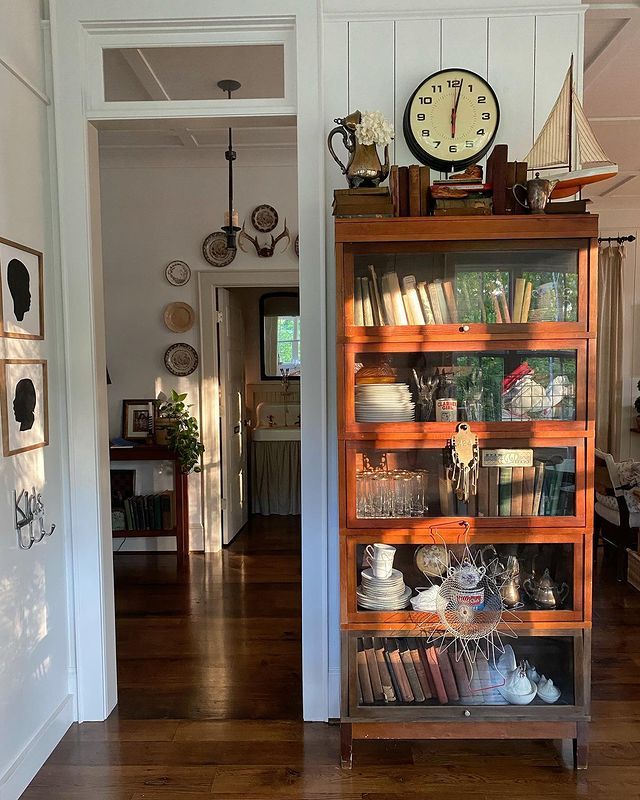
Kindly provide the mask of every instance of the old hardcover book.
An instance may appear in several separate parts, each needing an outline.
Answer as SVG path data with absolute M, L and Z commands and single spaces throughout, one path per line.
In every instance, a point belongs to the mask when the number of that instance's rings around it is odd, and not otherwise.
M 408 275 L 403 278 L 403 288 L 405 297 L 410 309 L 410 317 L 414 325 L 425 325 L 425 320 L 418 295 L 415 275 Z
M 488 483 L 489 511 L 488 516 L 493 517 L 499 516 L 499 491 L 500 467 L 489 467 L 488 469 Z
M 536 471 L 535 467 L 524 467 L 523 472 L 522 497 L 522 516 L 533 516 L 535 476 Z
M 545 469 L 544 463 L 538 461 L 535 465 L 535 478 L 534 493 L 532 514 L 535 516 L 541 515 L 541 506 Z
M 398 702 L 401 701 L 402 695 L 394 672 L 389 653 L 384 648 L 384 659 L 387 666 L 393 689 L 394 695 L 395 695 L 394 702 Z
M 430 698 L 436 698 L 437 693 L 433 679 L 431 675 L 431 671 L 428 663 L 423 640 L 414 639 L 416 644 L 420 660 L 423 666 L 424 672 L 427 682 L 429 688 Z
M 409 216 L 409 168 L 406 166 L 400 166 L 398 169 L 399 197 L 399 216 L 404 217 Z
M 508 147 L 505 143 L 495 145 L 491 154 L 487 160 L 487 182 L 492 185 L 493 199 L 493 214 L 506 214 L 507 170 Z
M 431 671 L 432 680 L 433 680 L 438 700 L 441 704 L 448 704 L 448 697 L 440 669 L 436 652 L 436 648 L 432 646 L 425 647 L 425 650 L 428 664 Z
M 454 286 L 451 280 L 442 281 L 442 287 L 449 316 L 450 322 L 455 323 L 459 322 L 458 311 L 456 300 Z
M 427 288 L 428 296 L 435 320 L 435 324 L 443 324 L 443 319 L 438 296 L 437 288 L 435 282 L 433 282 L 428 284 Z
M 373 645 L 385 702 L 395 702 L 397 696 L 394 689 L 393 684 L 387 663 L 385 659 L 384 646 L 381 639 L 373 637 Z
M 444 291 L 443 282 L 438 278 L 434 283 L 436 288 L 436 292 L 443 322 L 443 324 L 448 324 L 452 322 L 449 312 Z
M 393 271 L 386 273 L 388 277 L 388 284 L 390 289 L 395 321 L 395 325 L 408 325 L 409 322 L 404 304 L 397 273 Z
M 363 311 L 364 325 L 367 326 L 374 326 L 373 308 L 371 303 L 371 299 L 369 293 L 369 285 L 367 277 L 359 278 L 361 283 L 361 287 Z
M 499 470 L 499 516 L 511 516 L 512 484 L 512 472 L 513 468 L 509 467 L 501 467 Z
M 524 468 L 520 467 L 513 467 L 512 476 L 511 507 L 511 516 L 522 516 L 523 500 L 523 478 Z
M 419 166 L 420 184 L 420 216 L 428 216 L 430 212 L 429 204 L 430 200 L 430 170 L 428 166 Z
M 425 698 L 408 645 L 405 640 L 400 639 L 399 644 L 401 659 L 410 684 L 413 695 L 416 702 L 424 702 Z
M 515 284 L 512 321 L 515 323 L 520 323 L 522 314 L 523 303 L 525 286 L 526 282 L 524 278 L 517 278 Z
M 498 295 L 502 318 L 504 323 L 511 323 L 511 317 L 508 304 L 505 293 L 502 289 Z
M 372 301 L 376 309 L 380 325 L 387 325 L 386 316 L 381 296 L 379 283 L 376 271 L 373 265 L 368 265 L 368 268 L 370 276 L 370 290 L 373 289 Z
M 367 637 L 363 639 L 364 650 L 372 688 L 374 700 L 379 701 L 385 700 L 377 661 L 374 649 L 372 637 Z
M 390 169 L 389 182 L 390 191 L 392 199 L 393 211 L 395 217 L 401 216 L 400 215 L 399 192 L 398 165 L 393 164 Z
M 529 281 L 527 281 L 525 289 L 522 308 L 521 317 L 520 321 L 524 323 L 528 322 L 532 296 L 532 283 Z
M 417 289 L 423 312 L 423 316 L 426 324 L 435 324 L 435 319 L 428 294 L 426 282 L 424 281 L 417 282 Z
M 485 467 L 480 467 L 478 475 L 477 504 L 477 512 L 478 516 L 485 517 L 489 517 L 489 468 Z
M 357 275 L 354 279 L 354 325 L 359 326 L 363 326 L 364 324 L 363 305 L 362 298 L 362 286 L 361 279 Z
M 450 648 L 446 651 L 448 652 L 456 683 L 457 690 L 460 698 L 465 700 L 471 697 L 471 692 L 469 680 L 462 657 L 457 660 L 455 654 Z
M 392 291 L 389 279 L 390 273 L 384 273 L 381 279 L 381 288 L 383 307 L 384 305 L 385 317 L 389 325 L 396 325 L 395 314 L 393 302 Z
M 392 638 L 386 638 L 386 649 L 389 654 L 391 665 L 393 669 L 400 692 L 400 696 L 403 702 L 408 703 L 414 701 L 414 697 L 409 680 L 402 662 L 401 656 L 397 642 Z
M 491 294 L 491 300 L 495 317 L 495 322 L 499 324 L 503 323 L 502 315 L 499 303 L 496 294 Z
M 442 652 L 437 651 L 436 653 L 440 670 L 448 698 L 451 702 L 459 699 L 459 695 L 452 668 L 448 655 L 446 650 Z
M 362 639 L 358 639 L 357 662 L 357 670 L 364 703 L 373 704 L 374 698 L 371 681 Z
M 410 165 L 408 169 L 409 171 L 409 216 L 420 216 L 421 209 L 420 196 L 420 186 L 419 165 Z
M 420 657 L 418 645 L 415 639 L 406 639 L 409 649 L 409 650 L 418 679 L 425 699 L 431 699 L 433 695 L 426 674 L 425 667 Z

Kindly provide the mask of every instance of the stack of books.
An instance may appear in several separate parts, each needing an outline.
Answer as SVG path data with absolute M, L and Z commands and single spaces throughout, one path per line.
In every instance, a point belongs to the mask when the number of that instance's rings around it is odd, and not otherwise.
M 393 165 L 390 172 L 389 183 L 393 204 L 394 216 L 398 217 L 419 216 L 427 216 L 430 212 L 430 172 L 429 167 L 417 165 L 401 166 Z
M 460 178 L 454 178 L 434 181 L 431 191 L 434 216 L 461 216 L 492 215 L 492 185 L 466 177 Z
M 439 646 L 427 643 L 426 638 L 372 637 L 358 638 L 357 666 L 358 702 L 365 705 L 426 703 L 443 705 L 452 703 L 505 705 L 506 702 L 495 687 L 503 682 L 482 654 L 478 654 L 475 663 L 471 664 L 463 655 L 457 660 L 451 646 L 443 650 Z
M 124 526 L 116 529 L 131 531 L 140 531 L 159 530 L 166 531 L 173 530 L 176 524 L 174 494 L 171 490 L 160 494 L 150 495 L 138 495 L 127 498 L 123 501 Z M 111 512 L 115 513 L 116 509 Z
M 527 213 L 527 209 L 517 202 L 513 193 L 513 187 L 517 184 L 526 184 L 528 177 L 527 162 L 508 161 L 508 145 L 498 144 L 494 148 L 487 160 L 487 182 L 492 185 L 493 214 L 520 214 Z
M 389 187 L 376 187 L 372 188 L 348 189 L 334 189 L 333 216 L 347 218 L 372 217 L 377 218 L 394 217 L 394 210 Z

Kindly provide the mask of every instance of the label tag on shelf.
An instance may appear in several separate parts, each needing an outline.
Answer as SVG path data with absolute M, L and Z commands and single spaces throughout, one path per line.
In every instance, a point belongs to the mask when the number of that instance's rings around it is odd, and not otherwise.
M 481 463 L 482 467 L 533 467 L 533 449 L 529 448 L 520 449 L 506 448 L 499 448 L 497 449 L 483 449 L 481 452 Z

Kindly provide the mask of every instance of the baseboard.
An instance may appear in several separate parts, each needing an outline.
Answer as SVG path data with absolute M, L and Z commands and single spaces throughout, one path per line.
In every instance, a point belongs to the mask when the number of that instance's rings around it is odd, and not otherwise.
M 34 735 L 13 762 L 0 777 L 0 800 L 18 800 L 74 721 L 73 710 L 73 695 L 68 695 L 49 718 Z
M 114 552 L 175 552 L 176 548 L 176 537 L 166 536 L 168 537 L 114 537 L 112 547 Z M 189 531 L 190 549 L 193 552 L 204 552 L 204 526 L 200 523 L 195 523 L 190 525 Z
M 328 703 L 328 718 L 340 718 L 341 682 L 341 672 L 339 668 L 329 670 L 328 690 L 329 694 Z

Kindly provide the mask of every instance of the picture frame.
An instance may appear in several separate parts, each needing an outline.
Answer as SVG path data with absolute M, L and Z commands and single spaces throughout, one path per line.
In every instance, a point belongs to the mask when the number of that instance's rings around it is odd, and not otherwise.
M 122 438 L 127 440 L 140 442 L 146 440 L 148 437 L 153 436 L 155 424 L 155 402 L 151 399 L 123 399 L 122 430 Z
M 25 245 L 0 237 L 0 337 L 19 339 L 44 340 L 44 298 L 43 253 Z
M 47 361 L 38 359 L 0 359 L 0 414 L 2 421 L 2 439 L 3 455 L 6 457 L 44 447 L 49 444 L 48 379 Z

